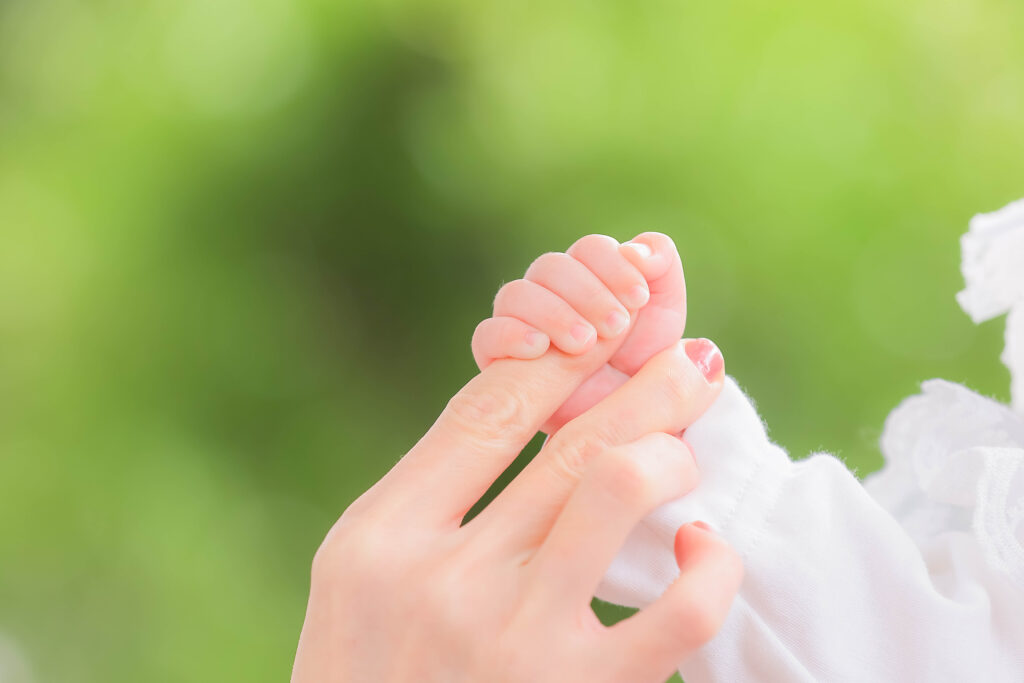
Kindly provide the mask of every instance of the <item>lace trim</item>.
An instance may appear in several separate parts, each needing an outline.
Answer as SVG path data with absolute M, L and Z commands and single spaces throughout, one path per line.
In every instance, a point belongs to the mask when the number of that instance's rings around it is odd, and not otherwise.
M 1022 523 L 1024 516 L 1024 419 L 1003 405 L 955 384 L 941 380 L 932 380 L 923 384 L 923 394 L 905 400 L 889 417 L 882 440 L 882 448 L 888 462 L 876 484 L 868 484 L 877 493 L 886 493 L 879 499 L 901 522 L 921 545 L 943 531 L 964 531 L 974 535 L 991 565 L 1010 575 L 1016 581 L 1024 585 L 1024 541 Z
M 1024 482 L 1016 481 L 1024 469 L 1024 449 L 983 449 L 984 453 L 965 453 L 966 456 L 985 458 L 985 465 L 979 473 L 977 481 L 977 499 L 973 523 L 973 529 L 990 563 L 1010 575 L 1018 585 L 1024 585 L 1024 546 L 1020 537 L 1021 510 L 1024 506 Z

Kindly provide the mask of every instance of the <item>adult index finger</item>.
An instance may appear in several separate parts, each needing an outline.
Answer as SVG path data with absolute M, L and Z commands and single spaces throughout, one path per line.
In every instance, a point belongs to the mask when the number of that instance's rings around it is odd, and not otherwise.
M 457 523 L 535 435 L 541 426 L 584 380 L 605 364 L 622 340 L 601 340 L 587 353 L 571 357 L 553 348 L 539 359 L 528 360 L 506 359 L 495 361 L 456 394 L 426 434 L 379 484 L 377 494 L 397 496 L 414 507 L 418 519 L 431 518 L 444 524 Z
M 471 524 L 493 539 L 516 552 L 537 547 L 544 539 L 593 458 L 607 450 L 636 440 L 653 432 L 678 433 L 698 419 L 720 393 L 724 376 L 724 358 L 711 340 L 697 339 L 681 342 L 656 355 L 636 374 L 595 406 L 571 421 L 550 438 L 540 453 Z M 508 519 L 515 519 L 515 525 L 508 524 Z

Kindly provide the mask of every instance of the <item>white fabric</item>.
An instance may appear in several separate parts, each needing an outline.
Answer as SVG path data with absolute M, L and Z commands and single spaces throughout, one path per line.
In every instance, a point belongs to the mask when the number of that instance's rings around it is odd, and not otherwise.
M 741 553 L 746 571 L 743 587 L 720 634 L 679 669 L 688 683 L 711 681 L 971 681 L 1024 682 L 1024 415 L 943 379 L 926 382 L 920 395 L 909 398 L 888 417 L 881 443 L 887 465 L 862 485 L 839 460 L 824 453 L 796 463 L 769 440 L 755 409 L 731 378 L 718 401 L 687 433 L 702 473 L 701 485 L 689 496 L 659 508 L 637 527 L 607 573 L 597 596 L 623 605 L 642 606 L 657 598 L 678 574 L 672 548 L 674 532 L 682 523 L 705 519 Z M 1024 201 L 975 220 L 963 241 L 966 288 L 958 298 L 976 321 L 1009 311 L 1006 361 L 1012 372 L 1018 410 L 1024 405 Z
M 1005 313 L 1009 313 L 1006 332 L 1006 347 L 1002 359 L 1012 373 L 1011 389 L 1014 407 L 1020 412 L 1024 412 L 1024 198 L 990 214 L 980 214 L 971 220 L 969 230 L 961 239 L 963 259 L 962 269 L 967 287 L 957 295 L 958 301 L 975 322 L 979 323 Z

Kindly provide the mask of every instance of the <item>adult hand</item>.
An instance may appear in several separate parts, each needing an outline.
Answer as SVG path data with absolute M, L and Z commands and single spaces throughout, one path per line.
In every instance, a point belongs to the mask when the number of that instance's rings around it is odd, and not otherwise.
M 534 361 L 504 360 L 493 363 L 455 396 L 426 435 L 384 478 L 351 505 L 330 531 L 314 558 L 309 602 L 292 675 L 293 683 L 388 681 L 663 681 L 683 659 L 714 635 L 727 613 L 743 573 L 737 557 L 719 538 L 697 524 L 681 527 L 675 540 L 680 576 L 660 599 L 631 618 L 606 628 L 590 609 L 591 597 L 608 565 L 635 524 L 657 505 L 685 494 L 698 480 L 693 456 L 677 435 L 705 411 L 721 389 L 723 371 L 707 354 L 718 351 L 707 341 L 688 341 L 661 352 L 609 396 L 559 430 L 524 471 L 475 519 L 461 526 L 464 515 L 567 397 L 612 355 L 614 344 L 601 345 L 583 356 L 567 357 L 554 350 Z

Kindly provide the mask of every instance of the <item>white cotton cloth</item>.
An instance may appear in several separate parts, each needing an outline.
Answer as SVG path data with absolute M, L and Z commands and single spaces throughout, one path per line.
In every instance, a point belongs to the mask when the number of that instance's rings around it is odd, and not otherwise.
M 990 215 L 975 217 L 963 242 L 966 289 L 958 296 L 962 306 L 978 321 L 1009 311 L 1006 360 L 1013 376 L 1016 411 L 943 379 L 925 382 L 921 394 L 907 399 L 888 417 L 881 443 L 886 465 L 861 484 L 838 459 L 822 453 L 796 463 L 770 441 L 753 406 L 731 377 L 712 408 L 687 431 L 703 480 L 692 494 L 657 509 L 636 528 L 609 569 L 597 595 L 602 599 L 640 608 L 656 599 L 679 573 L 673 555 L 673 537 L 679 525 L 699 519 L 709 523 L 740 552 L 747 575 L 720 634 L 679 668 L 687 683 L 711 681 L 855 681 L 859 682 L 972 681 L 1019 683 L 1024 680 L 1024 414 L 1024 200 Z

